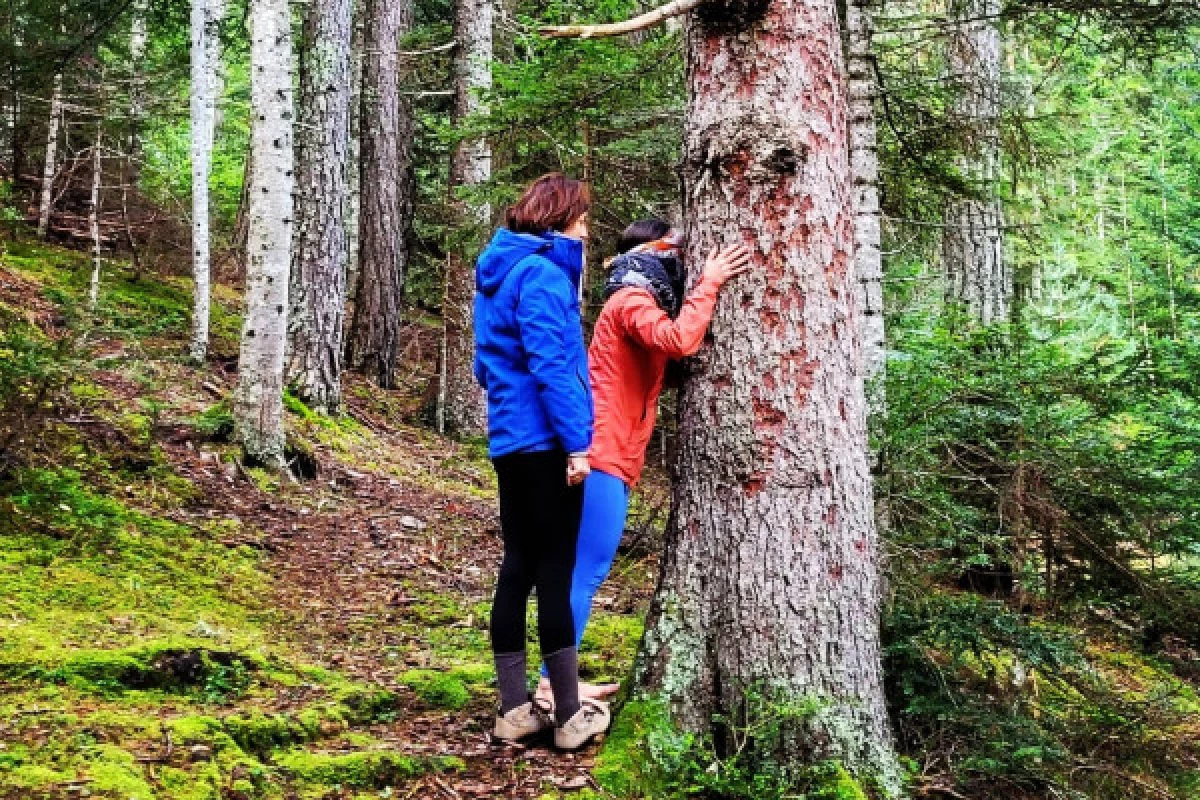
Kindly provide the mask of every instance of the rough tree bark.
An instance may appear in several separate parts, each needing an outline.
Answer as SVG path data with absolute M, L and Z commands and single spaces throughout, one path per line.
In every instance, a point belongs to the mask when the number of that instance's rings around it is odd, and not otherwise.
M 285 438 L 282 401 L 287 324 L 288 276 L 293 226 L 292 65 L 291 21 L 288 0 L 252 0 L 250 9 L 251 31 L 251 146 L 253 165 L 249 198 L 245 308 L 239 363 L 239 382 L 234 410 L 236 436 L 250 461 L 281 468 L 284 463 Z
M 875 105 L 877 94 L 873 48 L 875 0 L 849 0 L 846 10 L 846 26 L 848 34 L 847 66 L 848 82 L 851 191 L 854 220 L 854 264 L 862 313 L 863 364 L 868 390 L 869 412 L 877 416 L 886 412 L 886 403 L 883 384 L 886 368 L 886 339 L 883 292 L 883 266 L 881 250 L 881 215 L 879 191 L 879 159 Z
M 20 106 L 20 91 L 18 85 L 18 70 L 15 56 L 21 49 L 21 40 L 17 12 L 14 4 L 10 2 L 5 17 L 5 36 L 4 47 L 9 55 L 6 59 L 8 63 L 4 69 L 7 88 L 3 111 L 3 153 L 0 163 L 7 174 L 15 183 L 18 177 L 17 166 L 17 128 Z
M 679 441 L 673 472 L 673 510 L 661 571 L 637 668 L 638 692 L 665 700 L 674 722 L 691 731 L 710 732 L 726 753 L 734 747 L 732 730 L 717 718 L 745 722 L 748 692 L 758 688 L 775 699 L 807 700 L 816 712 L 804 719 L 784 719 L 778 741 L 751 740 L 755 755 L 795 769 L 815 759 L 834 758 L 880 781 L 888 794 L 898 790 L 883 692 L 879 632 L 879 559 L 868 462 L 860 329 L 853 269 L 853 224 L 841 45 L 834 0 L 770 0 L 763 2 L 710 2 L 691 15 L 687 36 L 688 101 L 683 169 L 689 263 L 697 270 L 711 246 L 745 242 L 753 249 L 755 268 L 718 303 L 712 329 L 713 344 L 695 359 L 680 398 Z
M 46 237 L 50 219 L 53 196 L 53 183 L 57 168 L 57 151 L 62 109 L 63 75 L 60 71 L 54 75 L 49 114 L 39 209 L 39 218 L 37 234 L 40 239 Z
M 209 180 L 216 123 L 217 75 L 220 53 L 219 28 L 224 9 L 222 0 L 191 0 L 191 87 L 190 91 L 192 202 L 193 310 L 189 357 L 197 363 L 203 363 L 207 354 L 210 312 L 210 259 Z
M 952 23 L 946 45 L 948 71 L 956 89 L 951 113 L 964 132 L 964 150 L 958 167 L 973 189 L 973 196 L 952 199 L 945 210 L 942 249 L 944 266 L 950 298 L 963 304 L 972 318 L 985 325 L 1008 319 L 1013 301 L 1013 278 L 1003 252 L 1003 211 L 997 195 L 999 176 L 999 135 L 1001 51 L 999 31 L 995 23 L 1000 11 L 1000 0 L 954 0 L 951 5 Z
M 291 272 L 288 379 L 299 397 L 313 408 L 333 413 L 340 409 L 344 309 L 345 299 L 347 151 L 349 145 L 351 0 L 320 0 L 310 5 L 306 16 L 301 49 L 297 181 L 297 215 L 296 244 Z
M 347 236 L 346 282 L 348 299 L 353 300 L 357 281 L 359 258 L 359 230 L 361 147 L 361 118 L 362 102 L 364 29 L 362 17 L 363 2 L 355 2 L 352 19 L 350 112 L 350 136 L 346 169 L 347 187 L 345 221 Z
M 449 204 L 453 215 L 452 224 L 457 240 L 448 247 L 443 300 L 443 339 L 437 417 L 438 430 L 468 435 L 482 435 L 486 430 L 486 397 L 473 375 L 473 303 L 475 290 L 474 271 L 470 255 L 476 248 L 480 234 L 490 223 L 491 209 L 489 204 L 472 204 L 457 195 L 459 189 L 479 186 L 490 178 L 492 154 L 489 142 L 481 138 L 460 141 L 453 151 L 449 175 Z M 493 0 L 457 0 L 455 10 L 454 38 L 456 42 L 454 98 L 452 125 L 457 125 L 482 107 L 480 94 L 492 85 L 491 65 L 493 54 Z
M 350 366 L 373 377 L 382 388 L 394 386 L 395 363 L 398 354 L 404 279 L 408 260 L 407 240 L 413 213 L 413 182 L 411 156 L 413 125 L 411 105 L 399 92 L 399 38 L 411 28 L 413 17 L 412 0 L 364 0 L 365 47 L 363 81 L 360 198 L 359 268 L 355 305 L 348 339 L 347 360 Z

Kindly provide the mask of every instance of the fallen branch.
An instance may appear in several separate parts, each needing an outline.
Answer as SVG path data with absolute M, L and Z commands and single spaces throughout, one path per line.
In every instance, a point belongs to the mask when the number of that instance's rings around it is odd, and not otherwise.
M 660 24 L 671 18 L 682 15 L 700 6 L 706 0 L 674 0 L 654 10 L 622 22 L 590 25 L 584 24 L 543 26 L 538 29 L 542 35 L 553 38 L 580 38 L 584 39 L 617 36 L 647 29 Z

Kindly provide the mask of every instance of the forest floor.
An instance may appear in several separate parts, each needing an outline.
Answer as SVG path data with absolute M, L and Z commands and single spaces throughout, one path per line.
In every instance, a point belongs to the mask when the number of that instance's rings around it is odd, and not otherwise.
M 188 283 L 106 269 L 97 314 L 66 332 L 84 289 L 88 263 L 76 253 L 11 242 L 0 259 L 0 310 L 28 323 L 33 337 L 76 342 L 52 355 L 68 365 L 52 415 L 27 414 L 27 453 L 0 491 L 0 773 L 0 797 L 245 798 L 542 797 L 592 786 L 593 752 L 562 756 L 544 747 L 494 747 L 487 736 L 496 703 L 486 634 L 490 593 L 500 553 L 492 474 L 481 445 L 452 442 L 409 422 L 419 411 L 435 330 L 412 324 L 404 390 L 384 393 L 351 378 L 345 418 L 322 418 L 289 397 L 289 425 L 306 479 L 295 481 L 239 465 L 229 437 L 228 399 L 235 383 L 237 293 L 218 288 L 212 356 L 204 369 L 192 369 L 180 358 L 187 333 Z M 580 657 L 585 678 L 621 679 L 631 664 L 654 564 L 625 554 L 605 589 Z
M 202 369 L 184 363 L 191 295 L 187 279 L 133 274 L 125 264 L 106 263 L 98 309 L 84 312 L 90 263 L 83 253 L 0 238 L 0 798 L 277 799 L 642 797 L 636 784 L 631 753 L 653 756 L 654 743 L 619 729 L 606 747 L 566 757 L 545 747 L 493 747 L 487 737 L 496 702 L 486 633 L 491 588 L 500 555 L 493 475 L 481 443 L 442 439 L 421 422 L 438 339 L 436 322 L 415 315 L 406 329 L 400 389 L 383 392 L 349 375 L 346 416 L 326 418 L 285 397 L 297 480 L 241 465 L 230 438 L 240 295 L 226 284 L 214 287 L 212 355 Z M 1175 668 L 1137 648 L 1135 631 L 1080 623 L 1083 664 L 1069 681 L 1047 673 L 1035 681 L 1005 649 L 957 656 L 945 636 L 983 623 L 970 613 L 916 626 L 892 650 L 893 681 L 957 681 L 964 704 L 946 712 L 954 724 L 908 739 L 917 797 L 1062 798 L 1061 785 L 1091 786 L 1081 797 L 1200 798 L 1200 703 L 1194 657 L 1175 659 Z M 580 651 L 584 678 L 603 681 L 627 676 L 656 569 L 646 541 L 660 531 L 666 503 L 662 475 L 653 476 L 634 498 L 632 530 Z M 1071 751 L 1012 743 L 1024 734 L 994 709 L 1021 705 Z M 976 781 L 969 795 L 957 790 L 991 765 L 1019 757 L 1029 766 L 1017 782 Z M 1071 771 L 1051 784 L 1039 776 L 1050 758 Z M 955 595 L 953 585 L 921 586 L 926 596 Z

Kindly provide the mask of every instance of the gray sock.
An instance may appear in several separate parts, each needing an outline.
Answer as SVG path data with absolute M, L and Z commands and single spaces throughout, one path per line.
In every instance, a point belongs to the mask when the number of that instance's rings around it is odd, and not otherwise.
M 573 717 L 580 707 L 578 688 L 579 673 L 578 668 L 577 651 L 575 647 L 567 647 L 545 656 L 544 660 L 554 695 L 556 721 L 560 726 Z
M 529 702 L 529 694 L 526 655 L 525 651 L 510 653 L 495 653 L 494 659 L 500 698 L 500 714 L 504 715 L 513 709 Z

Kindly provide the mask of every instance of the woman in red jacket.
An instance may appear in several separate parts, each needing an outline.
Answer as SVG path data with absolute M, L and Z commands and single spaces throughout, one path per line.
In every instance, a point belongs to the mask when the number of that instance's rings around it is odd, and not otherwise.
M 634 222 L 621 236 L 618 256 L 611 262 L 605 289 L 605 302 L 589 348 L 589 370 L 595 410 L 595 431 L 589 459 L 592 473 L 585 479 L 583 511 L 571 584 L 571 603 L 578 646 L 588 619 L 594 595 L 610 571 L 624 529 L 629 495 L 641 476 L 646 448 L 654 429 L 657 406 L 668 361 L 695 355 L 703 342 L 722 285 L 749 269 L 750 252 L 742 245 L 710 253 L 697 286 L 684 298 L 686 274 L 681 258 L 682 236 L 661 219 Z M 581 696 L 604 697 L 616 692 L 618 685 L 580 685 Z M 544 677 L 538 695 L 549 696 L 550 684 Z

